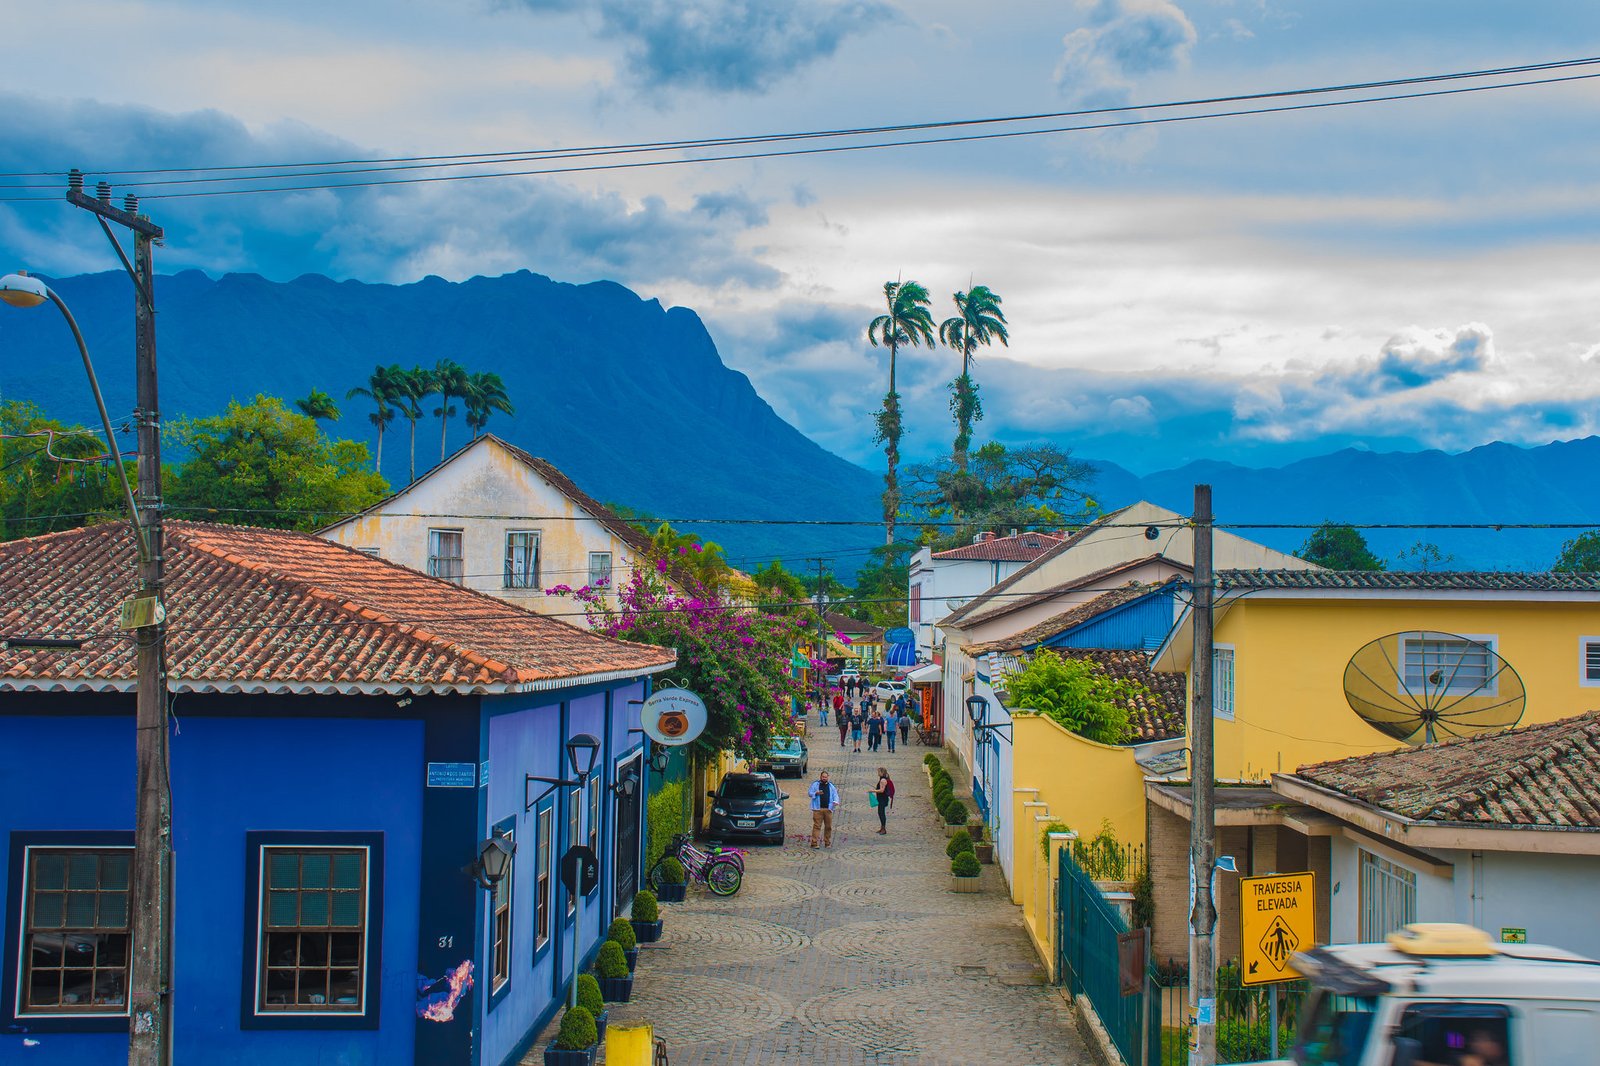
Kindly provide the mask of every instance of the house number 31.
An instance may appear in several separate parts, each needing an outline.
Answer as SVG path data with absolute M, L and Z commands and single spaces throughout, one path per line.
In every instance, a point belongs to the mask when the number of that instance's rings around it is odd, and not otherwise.
M 453 935 L 446 935 L 437 938 L 437 946 L 442 949 L 452 948 L 454 939 Z

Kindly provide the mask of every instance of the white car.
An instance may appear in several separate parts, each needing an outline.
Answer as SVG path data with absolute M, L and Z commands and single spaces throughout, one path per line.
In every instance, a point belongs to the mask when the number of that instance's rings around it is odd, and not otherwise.
M 906 694 L 908 690 L 907 684 L 903 681 L 891 680 L 885 680 L 877 682 L 873 689 L 873 693 L 881 701 L 893 700 Z

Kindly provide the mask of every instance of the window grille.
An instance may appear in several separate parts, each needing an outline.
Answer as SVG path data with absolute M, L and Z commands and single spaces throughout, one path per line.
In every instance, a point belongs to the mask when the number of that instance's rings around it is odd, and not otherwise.
M 1416 873 L 1369 852 L 1360 850 L 1360 941 L 1380 943 L 1388 934 L 1416 921 Z
M 28 848 L 26 858 L 25 920 L 18 1002 L 22 1014 L 126 1014 L 127 1008 L 128 962 L 131 948 L 129 928 L 131 848 L 90 849 Z
M 363 848 L 266 847 L 262 855 L 262 888 L 258 926 L 260 941 L 260 976 L 257 1007 L 260 1012 L 362 1013 L 365 986 L 368 852 Z

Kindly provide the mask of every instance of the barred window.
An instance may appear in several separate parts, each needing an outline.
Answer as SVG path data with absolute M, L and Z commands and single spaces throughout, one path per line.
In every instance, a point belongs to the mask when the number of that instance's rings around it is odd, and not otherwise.
M 361 1013 L 364 1009 L 367 920 L 368 851 L 362 848 L 263 847 L 260 914 L 260 975 L 257 1008 L 262 1012 Z
M 127 1012 L 131 848 L 74 849 L 60 848 L 28 848 L 26 854 L 25 920 L 19 1005 L 22 1014 L 122 1014 Z
M 1413 871 L 1359 848 L 1360 862 L 1360 941 L 1371 943 L 1381 942 L 1388 934 L 1416 921 L 1416 875 Z
M 1480 640 L 1458 637 L 1423 637 L 1419 635 L 1402 637 L 1400 644 L 1405 691 L 1420 695 L 1496 695 L 1498 670 L 1493 650 L 1494 638 Z

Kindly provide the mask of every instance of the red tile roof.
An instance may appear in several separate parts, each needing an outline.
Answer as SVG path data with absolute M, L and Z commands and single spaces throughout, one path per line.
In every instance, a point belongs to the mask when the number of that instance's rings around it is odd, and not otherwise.
M 881 642 L 885 631 L 882 627 L 832 611 L 825 611 L 823 620 L 834 631 L 851 637 L 855 641 L 859 642 L 863 640 L 868 643 Z
M 1118 576 L 1148 564 L 1160 561 L 1188 573 L 1192 568 L 1187 564 L 1179 562 L 1157 553 L 1117 564 L 1036 592 L 1011 596 L 993 595 L 995 590 L 991 590 L 987 609 L 974 614 L 969 611 L 964 623 L 969 626 L 991 621 L 1019 610 L 1045 602 L 1065 593 L 1115 585 Z M 949 618 L 938 623 L 942 626 L 950 625 Z
M 1065 539 L 1058 534 L 1046 532 L 1026 532 L 1019 534 L 992 538 L 985 541 L 965 545 L 932 554 L 931 558 L 938 560 L 1006 561 L 1027 562 L 1037 558 Z
M 304 533 L 235 526 L 170 521 L 166 524 L 168 675 L 175 691 L 318 692 L 467 692 L 528 691 L 657 672 L 676 662 L 673 650 L 615 640 Z M 115 629 L 119 605 L 134 589 L 135 552 L 128 524 L 117 522 L 0 544 L 0 637 L 89 638 L 80 649 L 0 648 L 0 690 L 127 690 L 134 684 L 134 650 L 129 636 Z
M 1572 718 L 1420 747 L 1303 766 L 1292 776 L 1408 819 L 1495 828 L 1529 826 L 1557 829 L 1600 829 L 1600 711 Z

